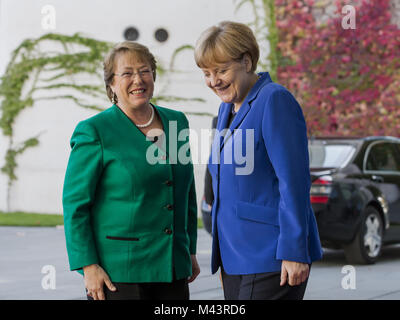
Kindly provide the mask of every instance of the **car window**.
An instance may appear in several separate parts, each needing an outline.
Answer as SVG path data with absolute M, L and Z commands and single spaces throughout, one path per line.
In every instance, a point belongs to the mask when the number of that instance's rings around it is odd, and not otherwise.
M 393 146 L 396 151 L 397 158 L 400 160 L 400 143 L 393 143 Z
M 344 167 L 348 162 L 350 160 L 356 149 L 353 145 L 345 144 L 326 144 L 320 141 L 314 141 L 309 143 L 308 148 L 309 152 L 310 166 L 312 168 L 335 168 Z
M 397 153 L 396 146 L 392 143 L 379 143 L 374 145 L 373 145 L 370 151 L 367 156 L 366 167 L 367 170 L 376 171 L 400 171 L 400 165 L 399 156 Z
M 400 170 L 400 143 L 392 143 L 392 148 L 394 149 L 394 153 L 397 166 L 398 170 Z

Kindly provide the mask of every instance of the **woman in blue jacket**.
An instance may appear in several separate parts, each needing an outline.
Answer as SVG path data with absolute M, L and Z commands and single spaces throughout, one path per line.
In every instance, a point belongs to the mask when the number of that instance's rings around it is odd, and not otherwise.
M 302 110 L 292 94 L 284 87 L 271 81 L 269 73 L 255 73 L 259 55 L 259 48 L 251 29 L 244 24 L 232 22 L 223 22 L 204 31 L 196 43 L 195 52 L 196 63 L 203 72 L 206 84 L 222 101 L 219 110 L 217 128 L 208 167 L 212 177 L 214 197 L 212 212 L 213 229 L 212 266 L 213 274 L 221 267 L 225 299 L 303 299 L 312 261 L 321 259 L 322 253 L 316 222 L 309 199 L 310 181 L 307 132 Z

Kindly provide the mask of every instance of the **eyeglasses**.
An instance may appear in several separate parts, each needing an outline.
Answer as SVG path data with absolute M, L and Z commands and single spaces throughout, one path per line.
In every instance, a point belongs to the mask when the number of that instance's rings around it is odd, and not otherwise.
M 140 78 L 143 79 L 149 78 L 153 71 L 154 70 L 150 70 L 146 69 L 144 70 L 142 70 L 135 73 L 135 72 L 128 71 L 120 74 L 114 73 L 114 75 L 120 76 L 125 79 L 132 79 L 130 78 L 137 76 L 135 75 L 139 75 Z

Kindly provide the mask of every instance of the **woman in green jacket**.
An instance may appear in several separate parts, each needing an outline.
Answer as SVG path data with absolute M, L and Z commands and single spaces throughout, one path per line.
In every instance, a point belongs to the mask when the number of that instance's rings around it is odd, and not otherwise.
M 67 248 L 71 270 L 76 270 L 84 275 L 86 291 L 89 299 L 189 299 L 188 283 L 194 280 L 200 271 L 196 258 L 197 222 L 197 208 L 192 161 L 179 161 L 175 156 L 181 148 L 186 148 L 185 156 L 190 157 L 188 134 L 183 141 L 177 139 L 179 132 L 188 128 L 188 121 L 183 113 L 151 104 L 156 74 L 156 60 L 146 47 L 134 42 L 127 41 L 116 45 L 106 57 L 104 63 L 104 76 L 108 98 L 114 103 L 110 108 L 78 124 L 71 138 L 71 152 L 65 178 L 63 194 L 64 222 Z

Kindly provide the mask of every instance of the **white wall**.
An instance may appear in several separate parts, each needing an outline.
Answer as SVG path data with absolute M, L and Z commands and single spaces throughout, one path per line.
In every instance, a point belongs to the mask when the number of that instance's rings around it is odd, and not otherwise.
M 5 17 L 3 5 L 4 5 L 4 0 L 0 0 L 0 75 L 3 75 L 5 66 L 8 59 L 7 49 L 5 45 L 5 37 L 6 37 L 4 25 L 4 21 Z M 4 210 L 6 206 L 7 186 L 7 176 L 6 176 L 0 172 L 0 210 Z M 5 154 L 7 147 L 7 141 L 0 129 L 0 168 L 4 166 L 4 162 Z M 3 111 L 0 108 L 0 117 Z M 1 103 L 1 96 L 0 101 Z
M 123 41 L 123 32 L 127 26 L 135 26 L 141 34 L 137 41 L 148 46 L 162 64 L 167 67 L 175 48 L 185 44 L 194 44 L 200 33 L 206 28 L 223 20 L 233 20 L 247 23 L 252 21 L 252 13 L 249 7 L 244 6 L 235 14 L 235 7 L 239 1 L 231 0 L 200 0 L 196 1 L 182 0 L 148 0 L 144 1 L 120 0 L 109 1 L 89 0 L 0 0 L 0 75 L 4 72 L 12 51 L 26 38 L 36 38 L 49 32 L 71 35 L 78 32 L 89 37 L 112 42 Z M 61 195 L 64 176 L 70 150 L 69 139 L 77 122 L 96 113 L 83 109 L 66 100 L 38 101 L 33 107 L 23 110 L 16 120 L 14 127 L 14 142 L 19 143 L 40 133 L 40 145 L 29 149 L 17 158 L 18 168 L 16 172 L 18 179 L 13 185 L 10 195 L 10 211 L 18 211 L 50 213 L 62 213 Z M 180 72 L 172 75 L 166 80 L 156 82 L 156 94 L 165 89 L 165 94 L 187 97 L 203 97 L 207 103 L 174 103 L 162 105 L 184 111 L 205 111 L 217 115 L 219 99 L 204 85 L 201 73 L 195 65 L 192 52 L 188 51 L 179 55 L 175 65 Z M 56 17 L 56 30 L 46 30 L 42 29 L 42 8 L 46 5 L 54 6 Z M 202 128 L 209 128 L 211 124 L 211 117 L 189 116 L 190 127 L 198 131 Z M 204 165 L 196 165 L 195 170 L 197 191 L 199 203 L 203 193 Z M 0 210 L 6 210 L 6 201 L 7 177 L 0 172 Z M 157 42 L 152 34 L 160 27 L 167 29 L 169 33 L 169 40 L 164 43 Z M 0 132 L 0 166 L 4 166 L 4 158 L 8 140 Z M 105 100 L 102 108 L 107 108 L 110 104 Z

